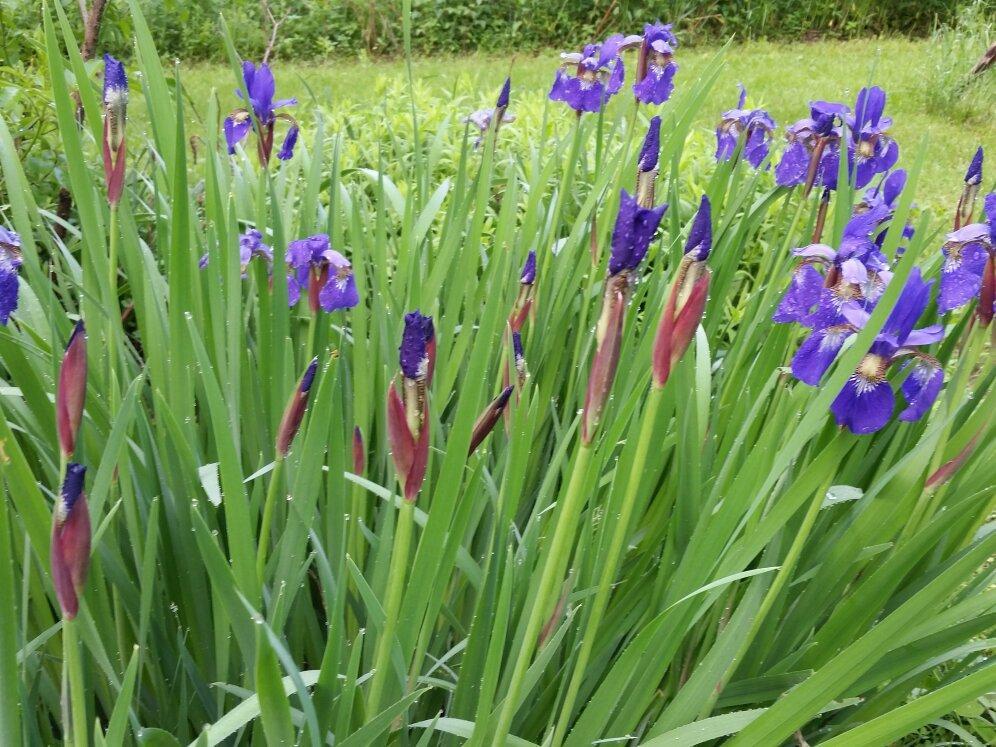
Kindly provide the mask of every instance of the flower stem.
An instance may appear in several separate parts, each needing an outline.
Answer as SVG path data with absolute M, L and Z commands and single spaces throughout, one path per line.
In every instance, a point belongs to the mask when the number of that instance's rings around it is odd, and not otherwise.
M 257 554 L 257 575 L 262 585 L 265 568 L 269 542 L 269 536 L 278 492 L 280 487 L 284 458 L 278 454 L 275 461 L 265 500 L 261 525 L 259 543 Z
M 414 522 L 414 505 L 412 501 L 403 500 L 400 508 L 388 576 L 384 607 L 385 617 L 383 630 L 377 644 L 373 674 L 367 701 L 367 715 L 369 719 L 378 713 L 388 673 L 391 668 L 391 654 L 393 647 L 409 558 Z
M 559 595 L 559 587 L 568 560 L 584 500 L 588 494 L 586 477 L 593 450 L 592 444 L 582 444 L 572 470 L 571 479 L 567 487 L 535 597 L 507 690 L 497 726 L 491 744 L 504 744 L 517 708 L 523 681 L 537 643 L 540 631 Z
M 120 323 L 120 318 L 117 291 L 118 250 L 118 207 L 115 203 L 110 208 L 109 234 L 108 279 L 109 302 L 107 308 L 108 318 L 107 341 L 108 376 L 108 386 L 111 391 L 116 388 L 116 337 L 117 327 Z M 112 396 L 112 401 L 116 400 L 116 396 Z M 111 414 L 114 414 L 113 408 Z
M 571 719 L 571 715 L 602 618 L 606 609 L 624 546 L 644 471 L 655 424 L 662 400 L 663 387 L 652 386 L 644 409 L 642 423 L 630 472 L 632 477 L 627 484 L 606 556 L 602 565 L 596 593 L 585 627 L 584 636 L 574 666 L 573 672 L 552 740 L 552 746 L 561 745 Z
M 69 697 L 71 716 L 64 725 L 65 743 L 77 747 L 88 747 L 87 730 L 87 713 L 84 689 L 84 681 L 77 626 L 77 620 L 63 619 L 63 640 L 64 656 L 69 683 Z

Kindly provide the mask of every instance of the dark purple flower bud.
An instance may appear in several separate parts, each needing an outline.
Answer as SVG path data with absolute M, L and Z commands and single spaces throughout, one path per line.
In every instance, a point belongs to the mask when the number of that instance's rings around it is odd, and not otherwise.
M 366 460 L 366 452 L 362 432 L 359 426 L 355 426 L 353 434 L 352 452 L 353 464 L 353 473 L 357 475 L 361 475 L 365 472 Z
M 498 395 L 485 409 L 478 418 L 473 428 L 468 452 L 468 456 L 474 453 L 479 446 L 490 433 L 501 417 L 513 391 L 513 386 L 506 386 Z
M 611 240 L 611 254 L 608 266 L 609 274 L 613 276 L 625 271 L 635 270 L 646 254 L 652 239 L 667 208 L 666 204 L 653 208 L 642 207 L 623 189 L 620 196 L 620 205 Z
M 68 459 L 75 452 L 76 440 L 82 418 L 86 391 L 87 373 L 86 337 L 84 324 L 81 320 L 77 324 L 67 345 L 60 369 L 56 398 L 57 429 L 61 452 Z
M 694 218 L 685 246 L 684 253 L 695 260 L 704 262 L 708 257 L 711 250 L 712 236 L 711 213 L 711 205 L 707 195 L 702 195 L 699 208 Z
M 399 351 L 399 364 L 406 379 L 422 381 L 428 379 L 430 363 L 429 347 L 430 341 L 434 341 L 434 330 L 431 317 L 424 316 L 417 310 L 405 315 L 405 326 Z
M 510 77 L 506 77 L 506 78 L 500 92 L 495 106 L 496 110 L 503 110 L 508 107 L 510 96 L 510 86 L 511 84 Z
M 955 230 L 971 223 L 974 212 L 975 201 L 981 186 L 983 165 L 983 149 L 981 145 L 976 152 L 966 172 L 964 180 L 965 184 L 957 206 L 954 223 Z
M 982 146 L 979 146 L 970 163 L 965 175 L 964 180 L 966 184 L 970 184 L 977 185 L 981 183 L 983 174 L 983 167 L 984 151 Z
M 16 310 L 18 304 L 19 288 L 19 282 L 18 271 L 22 263 L 20 235 L 0 225 L 0 324 L 7 325 L 11 314 Z
M 294 148 L 298 139 L 299 129 L 297 125 L 292 125 L 287 132 L 281 148 L 277 155 L 278 159 L 285 161 L 290 159 L 293 156 Z
M 647 172 L 655 170 L 658 164 L 660 145 L 660 135 L 661 117 L 655 116 L 650 120 L 647 132 L 641 150 L 638 165 L 639 172 Z
M 103 102 L 106 116 L 109 122 L 108 131 L 108 143 L 113 154 L 117 151 L 124 139 L 124 132 L 126 121 L 128 97 L 128 82 L 124 66 L 121 62 L 109 54 L 104 54 L 104 61 Z
M 528 375 L 524 353 L 523 345 L 520 332 L 514 330 L 511 335 L 513 352 L 514 363 L 517 379 L 517 383 L 519 387 L 523 386 Z
M 71 620 L 77 616 L 79 605 L 79 596 L 85 584 L 89 564 L 91 545 L 91 524 L 86 500 L 83 490 L 85 467 L 71 463 L 67 469 L 61 492 L 54 509 L 50 560 L 52 580 L 64 619 Z
M 520 275 L 520 281 L 522 284 L 531 285 L 535 282 L 536 272 L 536 252 L 532 249 L 528 254 Z
M 280 424 L 278 428 L 276 443 L 276 452 L 279 458 L 285 457 L 299 429 L 307 408 L 308 398 L 317 372 L 318 360 L 316 356 L 310 363 L 300 380 L 298 385 L 288 401 Z
M 638 163 L 636 182 L 636 200 L 641 207 L 652 208 L 654 203 L 660 144 L 660 117 L 655 116 L 650 121 L 647 133 L 642 146 Z
M 128 84 L 123 65 L 109 54 L 104 54 L 105 70 L 103 93 L 104 115 L 103 149 L 102 148 L 105 180 L 109 203 L 115 206 L 119 201 L 123 186 L 126 147 L 125 138 L 125 127 L 127 118 Z

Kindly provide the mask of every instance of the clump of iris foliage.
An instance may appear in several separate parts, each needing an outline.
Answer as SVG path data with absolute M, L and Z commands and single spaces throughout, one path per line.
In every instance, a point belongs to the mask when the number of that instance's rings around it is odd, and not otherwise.
M 515 141 L 515 84 L 480 94 L 449 178 L 437 176 L 445 139 L 421 126 L 417 98 L 396 101 L 412 118 L 377 164 L 343 161 L 344 132 L 331 132 L 303 103 L 279 98 L 279 67 L 243 60 L 221 24 L 233 75 L 192 132 L 174 71 L 165 71 L 134 0 L 135 65 L 105 57 L 103 86 L 88 76 L 61 6 L 43 18 L 49 75 L 74 208 L 62 231 L 36 204 L 1 118 L 0 161 L 10 200 L 0 238 L 0 359 L 2 371 L 0 546 L 0 743 L 7 744 L 434 744 L 585 745 L 600 741 L 663 745 L 888 744 L 928 724 L 988 738 L 983 719 L 950 715 L 996 687 L 989 635 L 995 625 L 993 369 L 989 360 L 996 272 L 996 200 L 985 184 L 982 152 L 966 154 L 965 192 L 945 213 L 911 215 L 924 146 L 892 139 L 885 91 L 869 84 L 851 101 L 799 102 L 799 121 L 778 124 L 742 90 L 716 115 L 715 165 L 705 177 L 681 169 L 690 124 L 725 61 L 722 53 L 696 78 L 682 76 L 678 36 L 660 22 L 563 53 L 537 142 Z M 149 142 L 128 133 L 128 105 L 142 98 L 150 116 Z

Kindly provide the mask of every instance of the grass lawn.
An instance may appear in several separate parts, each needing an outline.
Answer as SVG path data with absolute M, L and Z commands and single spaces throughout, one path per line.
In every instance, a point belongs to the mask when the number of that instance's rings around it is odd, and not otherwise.
M 954 112 L 930 108 L 925 93 L 935 75 L 934 47 L 927 41 L 879 39 L 858 41 L 782 44 L 755 42 L 733 45 L 726 52 L 726 65 L 696 124 L 705 147 L 720 112 L 736 105 L 736 84 L 742 81 L 749 93 L 748 106 L 765 106 L 780 126 L 775 141 L 781 143 L 781 128 L 806 115 L 808 101 L 818 98 L 853 103 L 857 90 L 865 84 L 878 84 L 889 93 L 886 113 L 894 119 L 893 133 L 903 149 L 900 164 L 909 166 L 922 136 L 928 136 L 928 155 L 921 192 L 925 203 L 941 207 L 957 199 L 968 158 L 980 144 L 996 152 L 996 101 L 971 101 Z M 513 79 L 512 111 L 520 118 L 515 128 L 529 128 L 539 122 L 558 53 L 553 51 L 539 55 L 502 57 L 481 55 L 463 57 L 423 59 L 415 63 L 416 105 L 423 90 L 437 103 L 452 101 L 450 111 L 431 114 L 461 116 L 473 109 L 492 105 L 490 98 L 510 71 Z M 397 94 L 405 85 L 404 61 L 341 61 L 312 66 L 275 62 L 279 96 L 296 96 L 305 104 L 313 94 L 335 123 L 345 110 L 362 118 L 363 111 L 390 109 L 407 112 L 408 102 Z M 233 104 L 229 68 L 218 65 L 195 65 L 183 75 L 190 100 L 203 103 L 212 88 L 218 88 L 222 111 Z M 717 48 L 701 47 L 679 51 L 677 86 L 688 85 L 717 52 Z M 377 136 L 378 132 L 362 127 L 353 133 L 355 137 Z M 629 107 L 629 96 L 619 95 L 613 105 Z M 419 116 L 427 116 L 422 104 Z

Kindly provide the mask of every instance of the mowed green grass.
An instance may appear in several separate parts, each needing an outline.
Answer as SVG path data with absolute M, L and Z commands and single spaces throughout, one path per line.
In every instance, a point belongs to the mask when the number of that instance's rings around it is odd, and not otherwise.
M 748 105 L 766 107 L 780 126 L 775 138 L 780 148 L 784 126 L 806 115 L 808 102 L 816 98 L 852 103 L 862 85 L 877 84 L 888 92 L 887 114 L 894 119 L 893 133 L 906 153 L 899 165 L 909 165 L 924 134 L 929 138 L 927 162 L 918 201 L 940 208 L 957 199 L 965 166 L 979 144 L 996 154 L 996 101 L 975 101 L 970 114 L 930 110 L 924 92 L 930 84 L 936 50 L 929 41 L 877 39 L 859 41 L 777 44 L 765 42 L 734 44 L 725 49 L 726 66 L 703 108 L 696 127 L 703 150 L 711 143 L 711 132 L 721 112 L 736 105 L 738 81 L 748 87 Z M 538 124 L 554 70 L 559 61 L 557 50 L 535 55 L 477 55 L 416 60 L 414 67 L 416 106 L 431 130 L 432 120 L 449 116 L 455 119 L 476 108 L 490 106 L 506 73 L 513 75 L 512 111 L 519 119 L 502 137 L 515 138 Z M 311 66 L 273 61 L 280 97 L 295 96 L 304 103 L 316 97 L 334 129 L 348 111 L 351 138 L 380 137 L 385 109 L 399 115 L 408 112 L 409 102 L 398 93 L 405 90 L 406 75 L 404 61 L 330 61 Z M 235 106 L 231 68 L 223 65 L 193 65 L 180 67 L 190 102 L 202 112 L 212 89 L 216 89 L 222 111 Z M 690 83 L 718 51 L 717 47 L 679 49 L 677 86 Z M 626 87 L 611 105 L 631 106 Z M 553 110 L 569 123 L 571 114 L 559 105 Z M 633 71 L 633 54 L 627 57 L 627 76 Z M 419 96 L 426 93 L 424 104 L 420 106 Z M 301 122 L 307 132 L 310 122 Z

